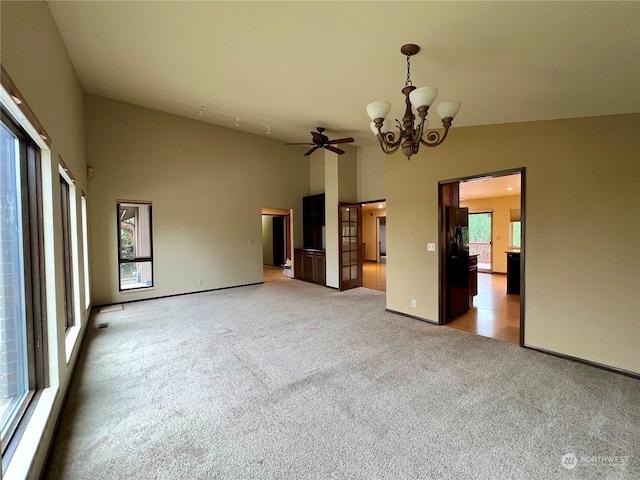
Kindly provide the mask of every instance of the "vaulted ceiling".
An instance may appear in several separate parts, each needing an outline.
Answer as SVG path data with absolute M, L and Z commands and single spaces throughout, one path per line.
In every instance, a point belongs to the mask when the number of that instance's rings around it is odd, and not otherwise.
M 83 87 L 89 93 L 265 136 L 269 127 L 273 138 L 286 142 L 308 142 L 310 131 L 324 125 L 330 137 L 354 136 L 358 145 L 375 145 L 364 106 L 375 99 L 392 102 L 391 118 L 401 118 L 404 109 L 402 91 L 406 77 L 406 59 L 399 51 L 404 43 L 417 43 L 422 51 L 411 60 L 412 81 L 417 86 L 433 85 L 439 88 L 438 100 L 459 99 L 464 104 L 453 127 L 640 112 L 640 2 L 351 2 L 125 1 L 48 2 Z M 437 117 L 430 121 L 431 128 L 439 124 Z

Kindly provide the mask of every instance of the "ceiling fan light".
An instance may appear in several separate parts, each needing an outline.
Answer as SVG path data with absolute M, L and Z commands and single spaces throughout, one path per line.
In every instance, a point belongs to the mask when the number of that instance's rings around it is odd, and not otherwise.
M 391 130 L 392 124 L 391 120 L 387 119 L 385 119 L 382 126 L 381 131 L 383 134 L 388 132 Z M 377 135 L 378 133 L 377 127 L 376 127 L 374 122 L 370 122 L 370 127 L 374 135 Z
M 384 118 L 388 115 L 391 108 L 391 104 L 386 101 L 375 101 L 367 105 L 366 110 L 369 117 L 373 120 L 380 118 Z
M 460 110 L 461 106 L 461 101 L 445 101 L 447 102 L 442 102 L 437 105 L 436 110 L 441 119 L 450 118 L 454 118 Z
M 409 96 L 410 101 L 413 107 L 417 109 L 417 108 L 425 106 L 430 107 L 436 98 L 438 93 L 438 89 L 434 87 L 420 87 L 412 91 Z

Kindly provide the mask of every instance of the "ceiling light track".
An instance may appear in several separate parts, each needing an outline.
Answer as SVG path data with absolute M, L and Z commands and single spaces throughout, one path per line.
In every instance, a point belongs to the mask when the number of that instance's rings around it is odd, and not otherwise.
M 197 105 L 192 103 L 166 96 L 162 94 L 158 94 L 159 97 L 174 102 L 193 107 L 198 109 L 198 116 L 204 116 L 204 114 L 208 112 L 213 114 L 225 116 L 233 119 L 236 127 L 241 127 L 242 123 L 247 123 L 259 126 L 265 128 L 265 132 L 270 136 L 274 130 L 276 130 L 290 135 L 290 131 L 252 120 L 232 114 L 213 109 L 203 105 Z

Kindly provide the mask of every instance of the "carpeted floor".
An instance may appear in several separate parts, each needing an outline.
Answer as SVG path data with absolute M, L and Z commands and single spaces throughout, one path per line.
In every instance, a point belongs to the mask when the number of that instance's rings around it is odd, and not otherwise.
M 94 314 L 45 474 L 47 479 L 436 479 L 640 479 L 640 381 L 453 329 L 440 327 L 385 312 L 385 293 L 364 289 L 340 292 L 271 274 L 266 284 L 123 305 L 124 310 Z M 97 329 L 96 324 L 108 321 L 107 329 Z

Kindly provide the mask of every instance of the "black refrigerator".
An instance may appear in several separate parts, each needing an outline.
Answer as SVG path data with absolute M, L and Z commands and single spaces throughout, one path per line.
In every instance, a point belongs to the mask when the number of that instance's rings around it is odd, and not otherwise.
M 469 310 L 469 295 L 470 291 L 469 274 L 468 227 L 468 208 L 464 208 L 448 206 L 446 214 L 446 228 L 447 238 L 446 261 L 447 307 L 446 317 L 448 321 Z

